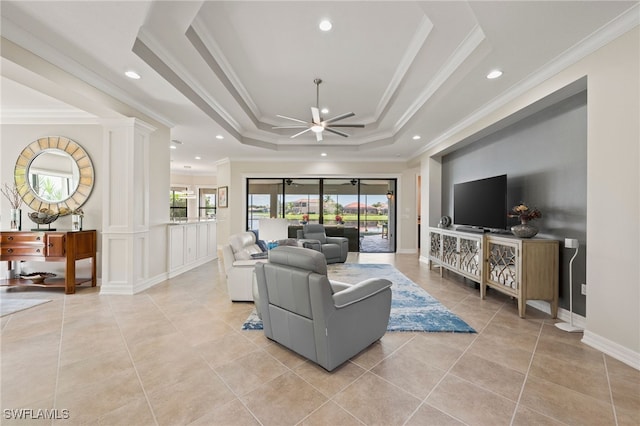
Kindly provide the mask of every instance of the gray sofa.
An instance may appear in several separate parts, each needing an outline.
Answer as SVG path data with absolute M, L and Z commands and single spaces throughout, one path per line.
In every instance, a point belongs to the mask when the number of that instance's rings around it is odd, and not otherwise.
M 391 281 L 384 279 L 369 279 L 354 285 L 328 281 L 325 257 L 319 252 L 304 247 L 276 247 L 269 252 L 269 262 L 255 265 L 258 296 L 256 306 L 262 317 L 265 336 L 279 343 L 331 371 L 385 335 L 388 324 L 391 304 Z
M 301 229 L 297 231 L 297 238 L 302 243 L 303 247 L 322 252 L 325 256 L 327 263 L 344 263 L 347 258 L 349 247 L 349 242 L 347 237 L 334 237 L 326 236 L 325 229 L 322 224 L 307 224 Z

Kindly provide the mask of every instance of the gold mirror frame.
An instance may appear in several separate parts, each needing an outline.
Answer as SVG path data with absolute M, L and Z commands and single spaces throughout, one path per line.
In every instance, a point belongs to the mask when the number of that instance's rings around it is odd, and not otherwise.
M 16 186 L 25 204 L 35 211 L 47 209 L 64 216 L 70 214 L 85 203 L 92 191 L 94 183 L 94 172 L 92 162 L 86 151 L 76 142 L 68 138 L 60 136 L 51 136 L 38 139 L 30 143 L 19 155 L 14 171 L 14 178 Z M 57 203 L 49 203 L 38 198 L 28 181 L 28 171 L 33 160 L 43 151 L 56 149 L 66 152 L 77 164 L 79 171 L 79 184 L 75 191 L 69 198 Z

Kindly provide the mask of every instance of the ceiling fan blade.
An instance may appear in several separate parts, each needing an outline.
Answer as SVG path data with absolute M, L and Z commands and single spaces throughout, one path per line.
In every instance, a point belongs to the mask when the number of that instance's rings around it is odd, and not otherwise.
M 315 132 L 316 137 L 317 141 L 317 142 L 321 142 L 323 140 L 322 133 L 323 132 Z
M 343 114 L 342 114 L 329 119 L 324 121 L 325 124 L 331 123 L 332 122 L 341 120 L 346 118 L 351 117 L 355 115 L 355 113 L 351 112 Z
M 345 133 L 340 131 L 334 130 L 328 127 L 325 127 L 325 130 L 332 133 L 345 137 L 349 137 L 349 135 Z
M 276 115 L 277 117 L 293 121 L 301 123 L 308 124 L 308 122 L 306 121 L 295 118 L 290 117 L 281 115 Z
M 318 124 L 321 122 L 319 109 L 314 107 L 311 107 L 312 117 L 312 121 L 314 124 Z
M 275 126 L 271 128 L 273 129 L 299 129 L 306 128 L 309 126 L 307 125 L 293 125 L 289 126 Z
M 307 132 L 311 130 L 311 128 L 309 127 L 302 131 L 298 133 L 297 133 L 290 137 L 290 138 L 294 138 Z
M 334 127 L 332 128 L 339 127 L 346 127 L 359 128 L 363 128 L 366 126 L 363 124 L 331 124 L 325 127 Z

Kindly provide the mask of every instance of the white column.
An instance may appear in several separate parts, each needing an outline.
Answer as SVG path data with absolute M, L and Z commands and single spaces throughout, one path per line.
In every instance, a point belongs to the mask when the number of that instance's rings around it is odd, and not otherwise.
M 104 133 L 102 165 L 103 169 L 102 260 L 102 275 L 101 294 L 134 294 L 149 287 L 149 153 L 149 144 L 150 134 L 157 129 L 138 119 L 128 118 L 103 121 Z

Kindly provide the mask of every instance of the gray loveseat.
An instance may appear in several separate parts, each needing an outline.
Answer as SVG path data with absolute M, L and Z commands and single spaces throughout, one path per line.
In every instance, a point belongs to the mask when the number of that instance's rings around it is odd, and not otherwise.
M 256 264 L 255 269 L 259 296 L 256 305 L 263 321 L 265 336 L 279 343 L 331 371 L 382 337 L 385 333 L 388 325 L 391 302 L 391 281 L 384 279 L 369 279 L 353 285 L 328 281 L 325 257 L 319 252 L 310 249 L 284 246 L 269 251 L 269 262 Z

